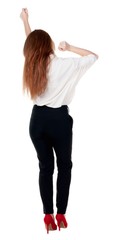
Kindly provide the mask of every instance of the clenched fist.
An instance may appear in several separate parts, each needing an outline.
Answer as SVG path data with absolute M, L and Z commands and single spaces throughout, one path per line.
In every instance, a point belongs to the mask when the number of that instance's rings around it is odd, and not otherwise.
M 20 16 L 23 21 L 28 20 L 28 9 L 26 8 L 22 8 L 22 12 L 21 12 Z
M 69 50 L 70 46 L 66 41 L 63 41 L 59 43 L 58 49 L 61 51 L 65 51 Z

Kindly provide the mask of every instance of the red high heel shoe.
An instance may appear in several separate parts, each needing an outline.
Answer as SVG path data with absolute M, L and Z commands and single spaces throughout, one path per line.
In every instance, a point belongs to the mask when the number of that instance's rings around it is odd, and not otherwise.
M 68 225 L 64 215 L 62 214 L 57 214 L 56 216 L 57 224 L 60 232 L 60 228 L 67 228 Z
M 54 219 L 50 214 L 46 214 L 44 218 L 45 228 L 46 226 L 47 233 L 49 233 L 49 230 L 57 230 L 57 226 L 54 221 Z

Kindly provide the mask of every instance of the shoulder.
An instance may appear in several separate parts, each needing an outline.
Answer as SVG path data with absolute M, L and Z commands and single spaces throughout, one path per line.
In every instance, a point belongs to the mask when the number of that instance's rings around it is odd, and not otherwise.
M 59 57 L 55 55 L 52 56 L 51 62 L 51 66 L 55 66 L 57 68 L 65 68 L 65 69 L 69 68 L 74 69 L 81 68 L 87 66 L 89 67 L 90 66 L 97 60 L 97 56 L 93 54 L 90 54 L 86 56 L 69 57 Z
M 71 57 L 59 57 L 55 55 L 54 55 L 51 60 L 51 64 L 54 65 L 56 65 L 57 68 L 57 66 L 61 67 L 65 66 L 66 67 L 70 67 L 71 65 L 71 68 L 74 64 L 75 60 Z

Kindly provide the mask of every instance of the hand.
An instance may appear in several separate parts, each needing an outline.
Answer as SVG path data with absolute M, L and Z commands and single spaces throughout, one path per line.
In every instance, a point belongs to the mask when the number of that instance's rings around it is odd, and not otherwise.
M 21 11 L 20 17 L 23 21 L 28 20 L 28 16 L 29 18 L 28 13 L 28 9 L 26 8 L 22 8 L 22 13 Z
M 61 51 L 65 51 L 69 50 L 70 46 L 66 41 L 63 41 L 59 43 L 58 49 Z

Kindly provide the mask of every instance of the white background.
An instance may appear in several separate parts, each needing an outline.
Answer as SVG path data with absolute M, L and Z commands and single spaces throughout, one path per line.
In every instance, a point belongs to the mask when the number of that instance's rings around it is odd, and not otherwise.
M 133 240 L 133 235 L 133 114 L 133 63 L 132 59 L 133 53 L 133 14 L 130 0 L 89 0 L 66 0 L 29 1 L 15 0 L 10 1 L 4 0 L 1 6 L 0 21 L 0 74 L 1 78 L 0 89 L 0 172 L 0 239 L 29 240 L 57 239 L 62 240 L 74 239 L 105 240 Z M 70 113 L 74 119 L 73 162 L 73 171 L 69 202 L 66 216 L 69 224 L 68 229 L 54 232 L 46 233 L 43 222 L 42 204 L 39 193 L 38 182 L 38 161 L 28 133 L 28 127 L 32 106 L 32 102 L 22 92 L 23 55 L 22 51 L 25 37 L 22 21 L 19 17 L 22 7 L 27 7 L 29 11 L 29 19 L 32 30 L 41 28 L 49 32 L 57 47 L 60 40 L 65 40 L 74 45 L 92 50 L 99 55 L 99 59 L 83 78 L 78 85 L 74 99 L 70 107 Z M 57 55 L 66 56 L 66 53 L 60 53 L 56 51 Z

